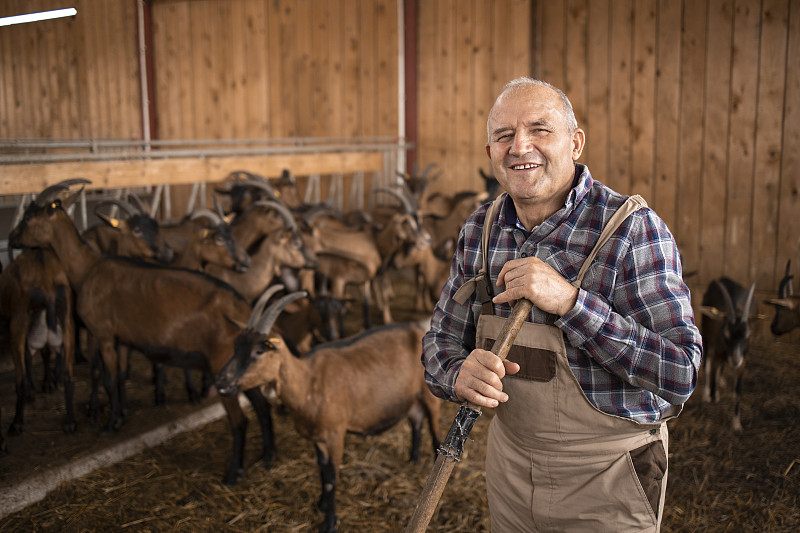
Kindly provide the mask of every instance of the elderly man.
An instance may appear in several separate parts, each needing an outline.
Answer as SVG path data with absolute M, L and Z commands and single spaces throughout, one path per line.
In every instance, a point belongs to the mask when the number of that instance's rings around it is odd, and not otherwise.
M 430 330 L 423 341 L 423 356 L 429 388 L 439 397 L 496 409 L 489 430 L 486 464 L 487 488 L 493 532 L 554 531 L 659 531 L 663 510 L 667 468 L 667 420 L 677 415 L 694 389 L 702 352 L 701 337 L 694 323 L 689 291 L 682 279 L 678 249 L 666 225 L 639 196 L 625 197 L 594 180 L 586 166 L 578 163 L 586 136 L 578 127 L 569 100 L 562 91 L 540 80 L 520 78 L 506 84 L 489 113 L 487 151 L 496 177 L 507 193 L 473 213 L 462 228 L 448 281 L 435 309 Z M 524 297 L 535 304 L 505 362 L 488 351 L 516 300 Z

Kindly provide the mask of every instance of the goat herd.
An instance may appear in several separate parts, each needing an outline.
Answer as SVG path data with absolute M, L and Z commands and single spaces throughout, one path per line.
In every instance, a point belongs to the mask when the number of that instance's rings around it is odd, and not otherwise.
M 22 249 L 0 275 L 0 357 L 10 353 L 15 367 L 16 409 L 7 434 L 21 434 L 24 424 L 24 406 L 33 398 L 32 357 L 40 352 L 45 372 L 42 388 L 50 392 L 63 385 L 66 410 L 64 432 L 75 431 L 73 364 L 85 352 L 93 370 L 88 416 L 95 421 L 99 415 L 98 389 L 101 377 L 109 402 L 104 432 L 115 433 L 128 417 L 125 386 L 131 352 L 143 353 L 152 363 L 156 405 L 164 404 L 164 365 L 183 368 L 190 401 L 206 396 L 214 382 L 229 420 L 233 445 L 223 482 L 234 485 L 243 470 L 247 420 L 237 398 L 239 390 L 248 398 L 260 425 L 263 461 L 268 465 L 275 455 L 270 399 L 275 396 L 290 410 L 298 433 L 314 443 L 323 484 L 318 508 L 326 515 L 319 531 L 336 531 L 334 494 L 346 433 L 375 434 L 408 417 L 412 428 L 411 460 L 418 459 L 422 424 L 427 418 L 435 450 L 438 446 L 439 401 L 425 387 L 419 352 L 425 323 L 391 324 L 392 272 L 410 267 L 415 274 L 417 311 L 430 311 L 449 273 L 449 264 L 461 224 L 477 206 L 498 194 L 496 181 L 482 173 L 487 190 L 450 195 L 426 193 L 433 165 L 418 174 L 402 175 L 397 187 L 372 191 L 393 197 L 394 204 L 344 214 L 328 205 L 304 205 L 289 171 L 273 181 L 245 171 L 232 173 L 216 193 L 216 211 L 200 209 L 176 223 L 155 222 L 137 196 L 98 203 L 94 210 L 103 223 L 80 234 L 68 212 L 85 180 L 73 179 L 48 187 L 33 200 L 8 238 L 11 246 Z M 726 278 L 711 282 L 700 307 L 704 345 L 705 400 L 716 396 L 716 378 L 726 363 L 737 372 L 733 431 L 742 431 L 738 406 L 744 357 L 748 348 L 754 291 Z M 789 264 L 776 299 L 767 300 L 777 309 L 771 332 L 778 336 L 800 326 L 799 297 L 793 295 Z M 345 330 L 345 314 L 354 311 L 353 293 L 360 299 L 364 332 L 351 338 Z M 370 307 L 375 306 L 385 325 L 372 328 Z M 200 371 L 203 377 L 199 391 L 189 371 Z M 102 212 L 111 206 L 121 213 L 118 219 Z M 0 431 L 0 454 L 9 453 Z

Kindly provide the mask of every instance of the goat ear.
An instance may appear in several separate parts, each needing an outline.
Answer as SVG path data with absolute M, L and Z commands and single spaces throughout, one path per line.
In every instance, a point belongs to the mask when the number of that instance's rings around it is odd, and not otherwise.
M 700 306 L 699 310 L 700 314 L 704 315 L 716 320 L 724 320 L 727 315 L 715 307 L 711 306 Z
M 764 303 L 788 309 L 794 309 L 795 305 L 793 299 L 769 299 L 764 301 Z
M 102 220 L 109 226 L 115 228 L 119 228 L 120 224 L 119 220 L 113 217 L 111 217 L 102 213 L 97 213 L 98 218 Z
M 233 324 L 240 330 L 243 331 L 247 328 L 247 324 L 242 322 L 238 321 L 226 316 L 226 319 Z

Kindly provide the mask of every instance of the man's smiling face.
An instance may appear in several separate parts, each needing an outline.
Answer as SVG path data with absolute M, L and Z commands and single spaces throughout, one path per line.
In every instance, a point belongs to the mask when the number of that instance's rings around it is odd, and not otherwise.
M 584 135 L 581 129 L 570 132 L 565 113 L 564 103 L 555 91 L 547 87 L 534 85 L 511 88 L 500 96 L 493 107 L 488 120 L 489 142 L 486 147 L 487 153 L 491 160 L 495 176 L 514 201 L 521 219 L 525 223 L 525 207 L 534 209 L 539 222 L 559 209 L 571 187 L 574 175 L 574 161 L 578 159 L 583 147 Z

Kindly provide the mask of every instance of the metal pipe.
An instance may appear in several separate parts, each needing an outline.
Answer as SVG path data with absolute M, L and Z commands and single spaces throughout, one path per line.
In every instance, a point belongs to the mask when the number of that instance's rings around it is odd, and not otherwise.
M 374 144 L 356 145 L 303 146 L 226 149 L 191 150 L 162 150 L 147 152 L 112 152 L 26 155 L 0 155 L 0 164 L 19 164 L 76 161 L 142 160 L 165 159 L 188 157 L 210 157 L 289 154 L 330 153 L 352 151 L 356 148 L 361 151 L 389 152 L 397 149 L 398 145 Z M 407 145 L 402 145 L 400 149 L 408 149 Z
M 290 146 L 304 146 L 322 144 L 394 144 L 402 142 L 402 138 L 385 136 L 341 138 L 308 137 L 263 139 L 191 139 L 153 140 L 149 141 L 120 139 L 48 139 L 44 138 L 26 139 L 10 139 L 0 140 L 0 148 L 86 148 L 92 150 L 96 150 L 101 147 L 112 147 L 116 148 L 127 147 L 135 148 L 168 146 L 229 145 L 239 145 L 246 144 L 265 145 L 284 144 Z

